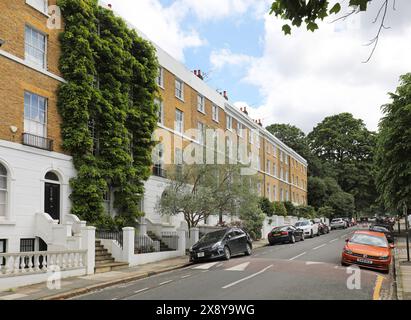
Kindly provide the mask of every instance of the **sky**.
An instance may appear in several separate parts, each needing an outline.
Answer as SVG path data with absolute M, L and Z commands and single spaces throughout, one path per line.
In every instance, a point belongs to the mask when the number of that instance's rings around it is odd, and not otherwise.
M 275 123 L 289 123 L 298 127 L 307 133 L 327 116 L 347 111 L 364 121 L 369 130 L 377 131 L 379 120 L 382 116 L 381 106 L 390 102 L 388 92 L 395 92 L 400 76 L 411 71 L 411 0 L 391 0 L 385 24 L 388 28 L 382 31 L 376 51 L 368 63 L 364 63 L 373 48 L 365 45 L 377 34 L 379 23 L 373 23 L 383 0 L 372 0 L 367 12 L 354 15 L 344 20 L 332 21 L 350 10 L 344 4 L 340 14 L 319 23 L 319 29 L 313 33 L 303 28 L 293 28 L 291 36 L 285 36 L 280 28 L 285 22 L 268 14 L 271 0 L 104 0 L 112 5 L 113 9 L 143 32 L 154 42 L 191 70 L 200 69 L 207 74 L 205 81 L 213 88 L 220 91 L 227 91 L 230 101 L 238 107 L 248 106 L 250 115 L 256 119 L 261 119 L 265 126 Z

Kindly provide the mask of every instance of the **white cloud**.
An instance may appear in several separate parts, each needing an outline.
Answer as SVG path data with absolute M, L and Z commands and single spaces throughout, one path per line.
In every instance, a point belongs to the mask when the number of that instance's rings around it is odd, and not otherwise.
M 212 50 L 210 57 L 210 61 L 212 68 L 216 70 L 220 70 L 224 67 L 228 65 L 244 67 L 252 62 L 253 58 L 247 55 L 243 54 L 236 54 L 232 53 L 230 49 L 224 48 L 219 50 Z
M 174 6 L 168 7 L 163 7 L 159 0 L 105 0 L 106 3 L 111 3 L 114 11 L 118 13 L 123 17 L 134 25 L 154 42 L 178 60 L 184 61 L 184 49 L 199 47 L 207 43 L 200 36 L 196 30 L 187 29 L 183 27 L 183 22 L 185 15 Z
M 285 37 L 281 31 L 281 26 L 284 22 L 266 14 L 265 21 L 264 53 L 259 58 L 248 58 L 251 62 L 244 81 L 257 87 L 264 100 L 261 106 L 249 111 L 254 118 L 261 118 L 266 125 L 275 122 L 295 124 L 307 132 L 326 116 L 342 112 L 352 112 L 355 117 L 363 119 L 370 130 L 376 130 L 381 115 L 380 106 L 388 102 L 387 91 L 395 91 L 399 76 L 411 70 L 411 22 L 404 23 L 396 28 L 384 30 L 375 53 L 368 64 L 361 63 L 367 58 L 371 48 L 363 46 L 375 34 L 377 26 L 364 28 L 364 21 L 371 21 L 371 13 L 363 16 L 359 22 L 340 22 L 336 24 L 322 23 L 319 30 L 313 33 L 300 29 L 293 29 L 293 35 Z M 406 15 L 405 7 L 400 11 L 400 3 L 397 2 L 397 11 L 391 14 L 395 19 L 395 14 Z M 242 57 L 243 61 L 247 61 L 247 57 Z M 359 15 L 353 19 L 360 19 Z
M 258 1 L 252 0 L 176 0 L 171 5 L 167 6 L 162 5 L 160 0 L 99 0 L 106 3 L 111 3 L 114 10 L 144 33 L 151 40 L 178 60 L 184 62 L 184 51 L 188 48 L 197 48 L 205 45 L 207 41 L 201 37 L 197 31 L 186 26 L 186 21 L 192 15 L 198 21 L 204 23 L 211 20 L 220 20 L 232 16 L 241 16 L 250 10 L 261 17 L 269 0 L 262 0 Z

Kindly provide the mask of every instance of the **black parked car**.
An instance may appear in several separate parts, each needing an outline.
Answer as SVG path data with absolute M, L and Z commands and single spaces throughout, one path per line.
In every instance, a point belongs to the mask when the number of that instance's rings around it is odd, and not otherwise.
M 374 225 L 369 228 L 370 232 L 371 231 L 384 233 L 386 237 L 388 242 L 390 243 L 394 243 L 394 237 L 391 231 L 387 228 L 383 226 L 378 225 Z
M 322 234 L 327 234 L 331 231 L 330 230 L 329 226 L 322 222 L 320 222 L 319 225 L 319 233 Z
M 248 233 L 239 228 L 226 228 L 221 230 L 216 231 L 205 234 L 199 241 L 190 248 L 190 261 L 194 262 L 204 260 L 208 260 L 222 258 L 228 261 L 232 256 L 240 254 L 251 255 L 252 251 L 252 241 Z
M 278 243 L 284 243 L 288 242 L 290 243 L 294 243 L 297 241 L 304 241 L 304 232 L 302 229 L 298 229 L 295 227 L 291 225 L 286 225 L 282 226 L 273 228 L 271 232 L 268 235 L 268 240 L 270 245 L 272 245 Z

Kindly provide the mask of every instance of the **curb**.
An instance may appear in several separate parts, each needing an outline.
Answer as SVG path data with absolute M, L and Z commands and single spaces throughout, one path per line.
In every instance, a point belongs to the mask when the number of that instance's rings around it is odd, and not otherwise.
M 45 297 L 36 300 L 63 300 L 67 299 L 101 289 L 103 289 L 115 285 L 129 282 L 146 278 L 156 275 L 179 269 L 189 266 L 192 263 L 185 263 L 185 264 L 166 269 L 159 271 L 152 271 L 137 275 L 135 275 L 115 280 L 105 282 L 77 289 L 74 289 L 70 291 L 63 293 Z
M 403 295 L 402 282 L 400 264 L 399 257 L 397 253 L 397 249 L 395 249 L 394 254 L 394 264 L 395 276 L 396 290 L 397 300 L 403 300 Z

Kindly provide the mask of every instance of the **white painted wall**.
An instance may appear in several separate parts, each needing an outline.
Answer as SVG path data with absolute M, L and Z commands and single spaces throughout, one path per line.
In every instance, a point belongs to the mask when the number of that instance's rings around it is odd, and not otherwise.
M 8 169 L 8 197 L 8 216 L 4 219 L 0 219 L 0 239 L 7 239 L 7 252 L 19 252 L 21 238 L 34 238 L 35 222 L 35 214 L 38 212 L 44 212 L 44 176 L 49 171 L 53 171 L 59 176 L 61 185 L 60 204 L 61 204 L 60 211 L 63 223 L 65 222 L 64 216 L 70 213 L 71 205 L 69 199 L 70 190 L 69 185 L 69 179 L 75 176 L 76 172 L 72 164 L 71 157 L 61 154 L 28 147 L 23 145 L 0 140 L 0 162 Z

